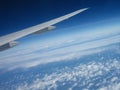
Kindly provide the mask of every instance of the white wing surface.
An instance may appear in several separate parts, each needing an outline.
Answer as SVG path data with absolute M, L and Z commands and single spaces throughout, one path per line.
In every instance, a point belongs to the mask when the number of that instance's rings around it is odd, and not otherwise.
M 53 29 L 56 27 L 52 26 L 52 25 L 56 24 L 71 17 L 84 11 L 88 9 L 89 8 L 83 8 L 85 9 L 81 9 L 66 15 L 60 17 L 49 21 L 47 22 L 41 23 L 43 24 L 38 24 L 38 25 L 27 28 L 13 33 L 3 36 L 0 37 L 0 51 L 2 51 L 17 45 L 18 43 L 14 41 L 16 40 L 23 37 L 28 35 L 31 34 L 37 34 L 42 33 Z

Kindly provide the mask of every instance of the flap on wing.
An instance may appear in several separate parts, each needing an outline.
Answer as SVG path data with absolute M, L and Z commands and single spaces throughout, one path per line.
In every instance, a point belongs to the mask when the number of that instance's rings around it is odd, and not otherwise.
M 3 51 L 13 47 L 18 45 L 19 43 L 16 41 L 12 41 L 8 43 L 1 46 L 0 47 L 0 51 Z
M 56 28 L 55 26 L 51 26 L 47 27 L 38 31 L 33 33 L 34 34 L 38 34 L 46 32 L 52 30 Z

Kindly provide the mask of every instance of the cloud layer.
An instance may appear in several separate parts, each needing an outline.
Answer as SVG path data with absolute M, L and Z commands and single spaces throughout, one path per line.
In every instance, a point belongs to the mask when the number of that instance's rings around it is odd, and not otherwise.
M 28 68 L 36 66 L 42 64 L 46 64 L 52 62 L 64 61 L 82 57 L 82 56 L 96 53 L 103 51 L 103 50 L 108 48 L 104 47 L 106 48 L 100 48 L 102 47 L 113 44 L 118 43 L 120 42 L 120 36 L 118 35 L 116 36 L 115 36 L 108 38 L 92 41 L 84 43 L 72 45 L 65 47 L 53 48 L 49 50 L 50 49 L 43 49 L 43 51 L 40 49 L 39 51 L 38 47 L 34 49 L 34 47 L 32 50 L 29 48 L 25 50 L 24 49 L 17 52 L 14 52 L 5 56 L 0 57 L 1 61 L 0 59 L 0 67 L 1 69 L 6 68 L 8 68 L 8 70 L 12 70 L 18 68 Z
M 79 43 L 71 44 L 72 43 L 74 42 L 66 42 L 68 43 L 71 45 L 64 46 L 63 42 L 53 47 L 46 48 L 40 47 L 39 49 L 39 45 L 36 47 L 29 47 L 25 49 L 24 48 L 15 52 L 16 51 L 8 52 L 10 54 L 2 55 L 1 53 L 0 62 L 0 69 L 8 68 L 6 69 L 8 70 L 12 70 L 18 68 L 27 68 L 34 67 L 41 64 L 46 64 L 52 62 L 64 61 L 69 60 L 76 58 L 79 58 L 85 55 L 93 54 L 99 52 L 103 51 L 104 49 L 108 49 L 106 48 L 100 48 L 102 47 L 109 46 L 107 45 L 115 44 L 120 42 L 120 35 L 116 35 L 116 36 L 100 39 L 82 43 L 81 42 Z
M 120 90 L 120 81 L 119 77 L 120 73 L 120 61 L 115 59 L 113 60 L 108 60 L 105 62 L 90 62 L 86 64 L 81 64 L 71 68 L 70 67 L 66 67 L 61 70 L 57 70 L 57 71 L 50 74 L 45 74 L 43 78 L 39 77 L 34 80 L 32 81 L 34 82 L 30 83 L 25 82 L 18 86 L 17 89 L 18 90 L 57 90 L 61 89 L 68 90 L 77 90 L 81 88 L 83 90 Z M 114 70 L 114 73 L 111 71 Z

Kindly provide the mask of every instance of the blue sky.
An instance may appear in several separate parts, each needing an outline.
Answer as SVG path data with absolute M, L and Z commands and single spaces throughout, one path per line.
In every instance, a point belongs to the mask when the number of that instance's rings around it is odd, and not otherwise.
M 3 60 L 10 60 L 11 64 L 13 64 L 14 57 L 18 59 L 18 62 L 20 59 L 21 63 L 25 58 L 28 62 L 32 59 L 29 56 L 30 53 L 36 51 L 43 50 L 41 51 L 46 52 L 47 49 L 48 51 L 48 58 L 49 56 L 50 52 L 54 54 L 54 50 L 52 52 L 48 50 L 54 49 L 61 48 L 57 50 L 57 53 L 55 49 L 55 54 L 59 54 L 63 53 L 64 49 L 66 49 L 65 53 L 73 53 L 77 51 L 73 51 L 75 50 L 80 49 L 80 50 L 94 48 L 105 46 L 111 44 L 117 43 L 120 41 L 119 37 L 120 33 L 120 27 L 119 23 L 120 19 L 120 14 L 119 10 L 120 6 L 119 5 L 119 1 L 107 0 L 102 0 L 98 1 L 94 0 L 77 0 L 76 2 L 73 0 L 64 0 L 59 1 L 53 0 L 36 0 L 34 1 L 30 0 L 22 1 L 24 0 L 19 1 L 15 1 L 13 0 L 10 2 L 5 0 L 4 2 L 0 1 L 1 2 L 0 9 L 2 11 L 0 23 L 1 35 L 8 34 L 8 33 L 17 31 L 26 27 L 29 27 L 40 23 L 66 14 L 82 8 L 89 7 L 90 7 L 90 9 L 76 16 L 75 16 L 68 20 L 62 22 L 56 25 L 58 29 L 49 32 L 38 35 L 30 35 L 19 40 L 20 44 L 14 48 L 9 49 L 4 52 L 0 52 L 1 60 L 2 65 L 5 66 Z M 15 57 L 15 56 L 23 54 L 24 51 L 26 55 L 22 55 L 24 59 L 21 61 L 21 57 L 19 60 L 18 58 L 20 57 Z M 71 47 L 70 45 L 74 45 L 72 50 L 74 50 L 69 52 L 69 51 Z M 77 47 L 77 43 L 81 44 Z M 39 55 L 38 56 L 33 54 L 33 56 L 38 57 Z M 6 66 L 8 65 L 10 63 L 7 63 Z M 15 54 L 14 56 L 14 52 L 16 52 Z M 66 54 L 64 55 L 68 55 L 70 54 Z M 30 64 L 31 66 L 31 61 Z
M 0 85 L 4 88 L 8 88 L 8 86 L 12 87 L 12 82 L 16 86 L 17 90 L 34 89 L 56 88 L 57 82 L 66 83 L 66 85 L 73 81 L 73 85 L 69 85 L 72 87 L 69 87 L 70 90 L 77 86 L 85 84 L 87 88 L 90 88 L 92 84 L 96 86 L 98 85 L 100 89 L 98 90 L 112 90 L 116 89 L 116 90 L 120 87 L 119 78 L 115 75 L 119 75 L 120 66 L 120 62 L 119 58 L 120 54 L 120 24 L 119 26 L 120 18 L 120 0 L 4 0 L 0 0 L 0 36 L 14 32 L 44 22 L 61 16 L 82 8 L 90 7 L 90 9 L 78 15 L 71 18 L 71 19 L 67 20 L 55 25 L 58 29 L 38 35 L 30 35 L 16 41 L 20 42 L 20 45 L 17 46 L 2 52 L 0 52 L 0 75 L 1 79 Z M 49 68 L 48 63 L 55 69 L 53 63 L 58 63 L 62 62 L 63 64 L 67 61 L 68 64 L 64 67 L 57 65 L 63 68 L 54 72 L 48 71 L 52 73 L 48 75 L 44 68 L 43 70 L 46 74 L 41 79 L 39 75 L 43 73 L 38 67 L 44 65 Z M 79 60 L 80 65 L 73 67 L 72 68 L 68 66 L 69 62 L 76 61 L 74 60 Z M 98 77 L 103 77 L 104 79 L 102 82 L 102 78 L 99 78 L 100 82 L 95 83 L 96 79 L 93 80 L 93 75 L 95 79 L 98 75 Z M 35 76 L 32 71 L 35 67 L 39 69 Z M 82 57 L 88 58 L 89 62 L 85 64 L 82 64 L 81 61 L 87 60 Z M 23 84 L 17 85 L 17 79 L 19 83 L 21 79 Z M 27 73 L 26 69 L 30 71 L 30 74 L 25 74 Z M 27 81 L 31 80 L 32 77 L 32 82 L 28 83 Z M 81 77 L 85 79 L 84 81 L 81 81 Z M 91 58 L 91 54 L 92 55 L 97 56 Z M 19 74 L 13 72 L 17 70 Z M 107 72 L 108 75 L 107 78 L 105 77 Z M 91 83 L 84 83 L 88 81 Z M 115 70 L 113 74 L 112 70 Z
M 82 33 L 84 31 L 86 34 L 90 32 L 94 32 L 98 31 L 98 32 L 102 30 L 109 33 L 111 30 L 115 31 L 113 29 L 118 28 L 119 30 L 120 14 L 119 10 L 120 6 L 120 1 L 118 0 L 93 0 L 75 0 L 77 1 L 71 0 L 26 0 L 22 0 L 18 1 L 14 0 L 9 1 L 7 0 L 3 0 L 5 1 L 0 1 L 0 11 L 2 12 L 0 16 L 0 36 L 14 32 L 25 28 L 30 27 L 37 24 L 50 20 L 72 12 L 79 9 L 89 7 L 89 10 L 86 11 L 69 19 L 69 20 L 64 21 L 55 25 L 58 28 L 54 30 L 49 32 L 38 35 L 31 35 L 23 38 L 17 41 L 22 45 L 27 45 L 30 43 L 39 43 L 39 44 L 43 43 L 47 41 L 54 40 L 54 41 L 57 40 L 61 39 L 61 37 L 63 37 L 62 40 L 68 40 L 68 41 L 72 39 L 72 37 L 75 38 L 77 38 L 73 36 L 81 35 L 81 31 Z
M 56 25 L 59 28 L 66 28 L 72 26 L 79 25 L 83 25 L 88 23 L 92 23 L 110 19 L 119 18 L 120 14 L 119 10 L 120 6 L 120 1 L 118 0 L 80 0 L 42 0 L 16 0 L 6 0 L 2 1 L 2 0 L 0 2 L 0 13 L 1 11 L 0 20 L 0 36 L 13 32 L 17 31 L 21 29 L 25 28 L 41 23 L 52 19 L 66 14 L 82 8 L 89 7 L 90 7 L 90 10 L 87 11 L 82 13 L 82 14 L 76 16 L 68 21 L 68 20 L 63 22 Z

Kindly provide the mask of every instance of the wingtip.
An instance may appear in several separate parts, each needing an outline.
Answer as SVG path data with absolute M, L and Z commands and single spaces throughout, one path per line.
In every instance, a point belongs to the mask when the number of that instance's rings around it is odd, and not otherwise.
M 87 10 L 91 8 L 90 7 L 86 7 L 88 8 L 85 8 L 77 10 L 77 12 L 82 12 Z
M 83 8 L 83 10 L 87 10 L 91 8 L 89 7 L 85 8 Z

